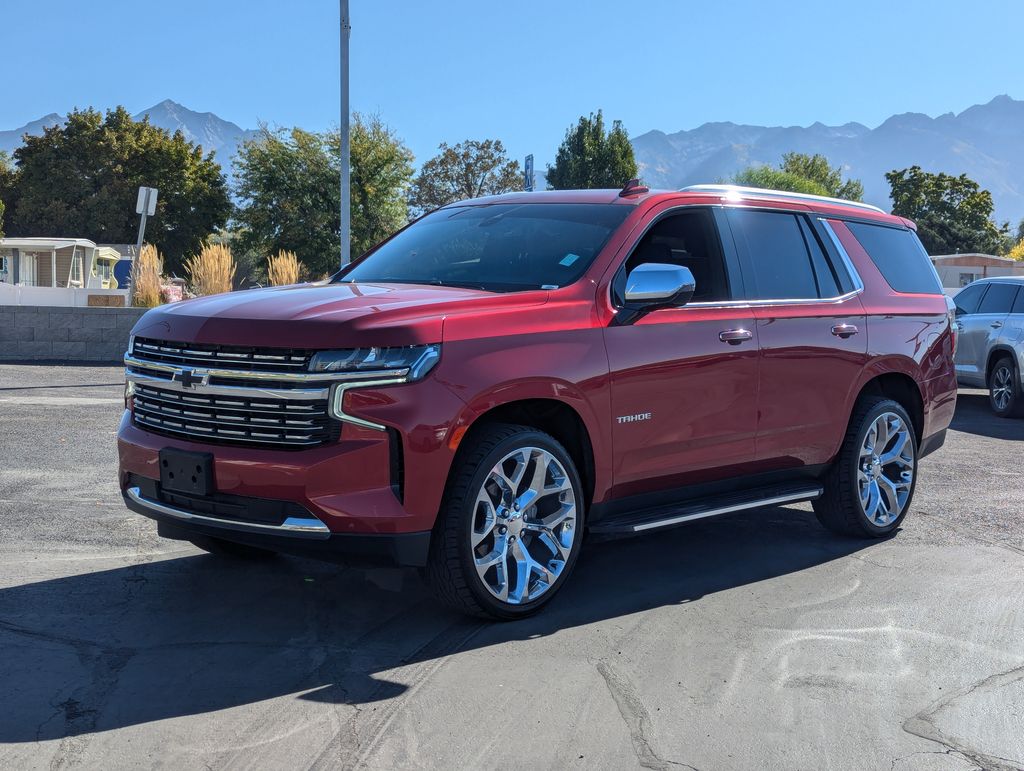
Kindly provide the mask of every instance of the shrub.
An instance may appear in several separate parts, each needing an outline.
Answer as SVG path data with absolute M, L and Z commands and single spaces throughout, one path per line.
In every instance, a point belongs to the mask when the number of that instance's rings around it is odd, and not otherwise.
M 156 307 L 162 303 L 161 290 L 161 278 L 163 270 L 163 260 L 155 246 L 145 243 L 133 266 L 131 283 L 132 289 L 132 305 L 138 307 Z
M 200 252 L 187 260 L 185 266 L 194 294 L 198 296 L 219 294 L 232 291 L 236 267 L 230 248 L 221 244 L 206 244 Z
M 276 255 L 269 257 L 267 271 L 269 284 L 273 286 L 281 286 L 299 283 L 301 273 L 305 271 L 294 252 L 283 250 Z
M 1018 261 L 1024 261 L 1024 239 L 1022 239 L 1008 252 L 1007 256 Z

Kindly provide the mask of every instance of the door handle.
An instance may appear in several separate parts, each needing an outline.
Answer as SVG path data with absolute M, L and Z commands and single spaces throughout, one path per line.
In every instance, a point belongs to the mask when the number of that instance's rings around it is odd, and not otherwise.
M 732 329 L 720 332 L 719 337 L 722 342 L 726 342 L 732 345 L 737 345 L 745 341 L 749 340 L 753 337 L 752 332 L 746 329 Z
M 995 321 L 990 324 L 991 328 L 997 329 L 1001 328 L 1004 324 L 1000 321 Z
M 859 331 L 858 326 L 851 324 L 839 324 L 832 326 L 831 333 L 836 336 L 842 338 L 848 338 L 858 333 Z

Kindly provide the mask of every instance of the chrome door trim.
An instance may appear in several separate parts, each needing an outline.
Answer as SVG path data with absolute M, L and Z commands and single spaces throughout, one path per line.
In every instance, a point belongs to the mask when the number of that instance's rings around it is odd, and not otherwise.
M 207 515 L 201 515 L 147 498 L 142 495 L 139 487 L 130 487 L 124 492 L 134 503 L 153 512 L 182 521 L 253 532 L 271 532 L 289 536 L 316 538 L 328 538 L 331 533 L 327 526 L 320 520 L 312 515 L 307 518 L 289 517 L 280 525 L 275 525 L 235 521 Z

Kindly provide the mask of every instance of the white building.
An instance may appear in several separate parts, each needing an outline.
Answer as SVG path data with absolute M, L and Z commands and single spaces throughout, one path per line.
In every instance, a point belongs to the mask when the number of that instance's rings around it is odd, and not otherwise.
M 66 306 L 114 304 L 123 305 L 125 301 L 105 300 L 90 300 L 89 296 L 118 295 L 127 298 L 127 290 L 117 290 L 117 283 L 113 276 L 113 267 L 121 257 L 119 252 L 110 247 L 98 246 L 90 240 L 77 238 L 40 238 L 0 238 L 0 304 Z
M 999 276 L 1024 276 L 1024 262 L 1014 260 L 1010 258 L 978 253 L 965 253 L 961 254 L 931 256 L 931 259 L 939 275 L 943 287 L 949 289 L 959 289 L 980 278 Z

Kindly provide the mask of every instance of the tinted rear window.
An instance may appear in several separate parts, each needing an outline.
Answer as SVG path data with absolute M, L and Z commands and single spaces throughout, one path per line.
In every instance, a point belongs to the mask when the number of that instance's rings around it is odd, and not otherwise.
M 741 251 L 745 255 L 754 279 L 754 289 L 748 292 L 752 299 L 808 299 L 820 297 L 818 283 L 804 236 L 797 218 L 792 214 L 741 209 L 733 209 L 728 212 L 734 235 Z
M 1013 307 L 1011 312 L 1015 314 L 1024 314 L 1024 291 L 1018 291 L 1018 293 Z
M 942 291 L 935 272 L 925 251 L 915 233 L 909 230 L 855 222 L 846 222 L 848 227 L 871 258 L 888 283 L 894 291 L 906 293 L 934 294 Z
M 988 284 L 973 284 L 965 288 L 955 295 L 954 299 L 954 303 L 959 314 L 971 314 L 976 313 L 980 302 L 984 293 L 987 288 Z
M 1012 284 L 992 283 L 978 307 L 978 313 L 1001 314 L 1009 313 L 1017 293 L 1017 286 Z

